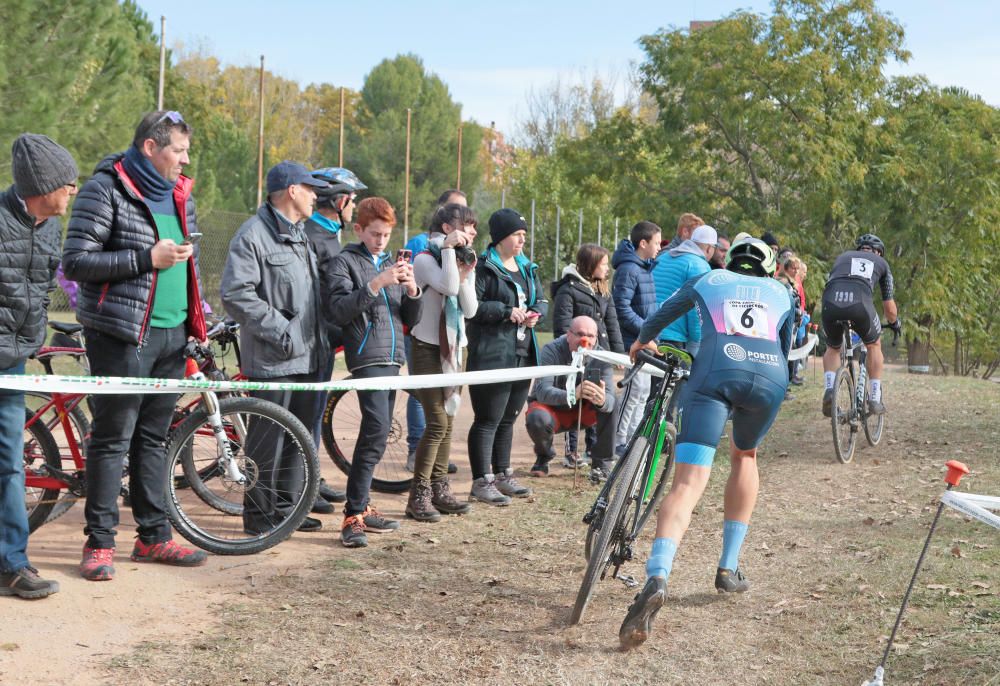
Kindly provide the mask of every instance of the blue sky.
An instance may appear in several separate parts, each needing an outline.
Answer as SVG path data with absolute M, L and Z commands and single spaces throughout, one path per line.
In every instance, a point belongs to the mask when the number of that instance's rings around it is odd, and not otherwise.
M 716 0 L 621 0 L 612 3 L 587 0 L 508 0 L 503 3 L 460 2 L 456 0 L 390 1 L 353 3 L 296 0 L 274 1 L 138 0 L 159 32 L 159 16 L 167 16 L 167 42 L 170 47 L 201 48 L 228 64 L 256 66 L 264 53 L 268 70 L 301 83 L 326 82 L 360 89 L 367 73 L 384 58 L 413 52 L 448 85 L 454 99 L 463 104 L 463 115 L 487 126 L 492 120 L 506 134 L 512 133 L 530 88 L 541 89 L 558 77 L 571 80 L 585 74 L 617 75 L 622 82 L 630 64 L 643 58 L 636 39 L 663 27 L 686 27 L 691 20 L 714 20 L 741 8 L 767 13 L 771 3 Z M 948 2 L 881 0 L 878 8 L 893 15 L 906 29 L 906 46 L 914 56 L 907 65 L 889 65 L 890 74 L 926 74 L 934 84 L 961 86 L 1000 107 L 1000 40 L 1000 3 L 995 0 L 955 0 Z

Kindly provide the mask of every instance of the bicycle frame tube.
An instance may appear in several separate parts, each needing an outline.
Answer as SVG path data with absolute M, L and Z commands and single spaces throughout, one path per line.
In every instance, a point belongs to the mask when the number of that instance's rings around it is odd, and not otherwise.
M 26 429 L 41 419 L 44 414 L 54 407 L 57 413 L 59 424 L 63 430 L 76 469 L 83 469 L 84 463 L 82 452 L 74 430 L 69 418 L 69 413 L 85 398 L 85 394 L 72 394 L 52 393 L 49 400 L 40 407 L 24 425 Z M 54 424 L 45 426 L 50 430 L 53 428 Z

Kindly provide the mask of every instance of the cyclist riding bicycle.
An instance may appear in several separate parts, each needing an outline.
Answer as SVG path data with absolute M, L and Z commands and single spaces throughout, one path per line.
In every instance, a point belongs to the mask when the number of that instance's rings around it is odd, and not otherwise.
M 702 321 L 700 350 L 679 400 L 676 470 L 671 489 L 660 506 L 654 543 L 647 564 L 647 583 L 630 607 L 618 635 L 623 649 L 635 648 L 648 638 L 652 621 L 663 604 L 674 555 L 707 484 L 715 452 L 728 417 L 732 412 L 731 471 L 725 491 L 723 548 L 714 583 L 719 593 L 748 591 L 749 586 L 737 562 L 757 496 L 759 484 L 755 451 L 776 417 L 788 384 L 787 360 L 794 330 L 794 308 L 785 285 L 771 278 L 777 265 L 773 251 L 762 241 L 741 232 L 728 251 L 726 271 L 716 270 L 689 280 L 644 322 L 630 355 L 651 343 L 665 326 L 695 307 Z
M 885 246 L 882 240 L 874 234 L 864 234 L 857 239 L 855 249 L 846 251 L 835 260 L 822 296 L 822 322 L 827 342 L 827 348 L 823 358 L 825 377 L 825 390 L 822 403 L 822 413 L 829 418 L 832 413 L 835 375 L 840 361 L 840 348 L 843 343 L 843 328 L 839 322 L 848 321 L 867 347 L 867 367 L 870 380 L 869 411 L 874 414 L 885 413 L 881 390 L 881 377 L 883 366 L 883 357 L 880 343 L 881 325 L 873 303 L 874 284 L 878 282 L 883 302 L 883 310 L 891 328 L 898 334 L 901 328 L 893 295 L 893 279 L 889 265 L 884 258 Z

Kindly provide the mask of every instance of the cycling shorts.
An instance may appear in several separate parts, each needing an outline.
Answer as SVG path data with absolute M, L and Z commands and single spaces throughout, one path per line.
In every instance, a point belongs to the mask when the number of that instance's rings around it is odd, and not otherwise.
M 749 450 L 757 447 L 775 420 L 785 395 L 786 387 L 765 376 L 740 370 L 728 370 L 711 373 L 711 386 L 696 388 L 690 382 L 684 385 L 679 400 L 677 450 L 676 462 L 706 466 L 711 466 L 715 450 L 731 412 L 733 441 L 737 449 Z
M 850 321 L 852 327 L 865 344 L 874 344 L 881 336 L 881 325 L 872 300 L 872 294 L 859 284 L 846 280 L 828 282 L 822 298 L 822 322 L 828 345 L 833 348 L 841 348 L 844 335 L 844 328 L 839 322 Z

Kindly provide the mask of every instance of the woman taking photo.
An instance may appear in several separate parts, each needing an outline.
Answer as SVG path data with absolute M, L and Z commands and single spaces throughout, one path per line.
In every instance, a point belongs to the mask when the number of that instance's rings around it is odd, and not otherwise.
M 411 375 L 453 373 L 462 371 L 462 349 L 466 346 L 465 319 L 473 316 L 477 309 L 475 278 L 476 255 L 471 246 L 477 233 L 474 211 L 463 205 L 452 203 L 439 208 L 432 217 L 427 248 L 414 258 L 414 277 L 424 294 L 421 320 L 410 330 L 412 345 Z M 415 453 L 414 477 L 406 510 L 407 515 L 419 521 L 439 522 L 442 514 L 463 514 L 469 511 L 469 505 L 456 499 L 450 488 L 448 469 L 453 421 L 460 404 L 459 387 L 419 389 L 412 391 L 422 406 L 426 423 Z
M 504 208 L 494 213 L 489 219 L 490 243 L 476 265 L 475 287 L 479 307 L 469 323 L 469 371 L 516 368 L 537 365 L 539 349 L 534 330 L 546 313 L 548 304 L 537 276 L 537 266 L 522 255 L 527 227 L 524 217 L 514 209 Z M 493 505 L 508 505 L 513 497 L 527 497 L 532 491 L 517 482 L 509 465 L 514 423 L 524 405 L 530 386 L 530 380 L 470 386 L 469 391 L 475 417 L 468 439 L 469 458 L 474 480 L 469 498 Z

